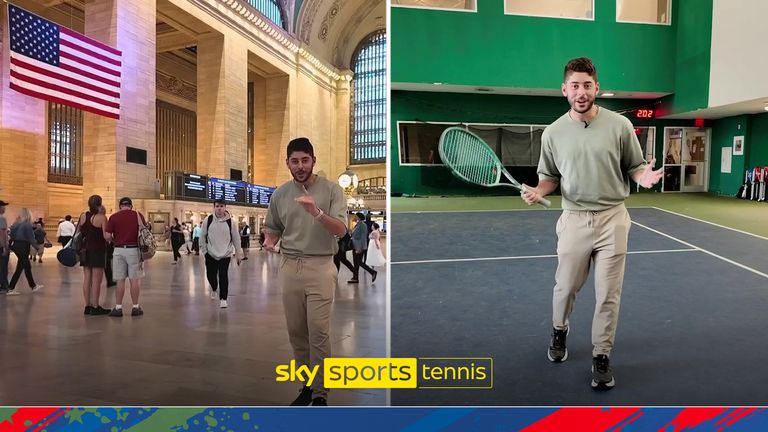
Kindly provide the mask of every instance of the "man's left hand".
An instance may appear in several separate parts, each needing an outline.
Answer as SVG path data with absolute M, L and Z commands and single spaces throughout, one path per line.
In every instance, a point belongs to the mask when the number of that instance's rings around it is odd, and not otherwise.
M 319 214 L 319 210 L 314 199 L 308 192 L 305 186 L 301 185 L 305 195 L 295 198 L 295 201 L 301 205 L 305 211 L 314 217 Z
M 663 175 L 663 168 L 654 171 L 653 167 L 655 163 L 655 158 L 647 163 L 640 172 L 633 176 L 636 183 L 637 183 L 644 188 L 648 189 L 652 187 L 657 184 Z

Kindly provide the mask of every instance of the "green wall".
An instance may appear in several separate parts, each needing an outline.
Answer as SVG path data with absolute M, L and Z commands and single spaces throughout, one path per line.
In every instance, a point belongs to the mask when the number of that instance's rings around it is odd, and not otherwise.
M 721 173 L 721 156 L 722 148 L 733 147 L 733 136 L 745 135 L 745 150 L 750 146 L 752 140 L 749 134 L 749 116 L 742 115 L 715 120 L 713 124 L 710 165 L 710 177 L 709 192 L 727 195 L 735 195 L 743 181 L 745 169 L 745 156 L 731 156 L 731 173 Z
M 521 124 L 549 124 L 567 111 L 569 107 L 564 97 L 535 97 L 471 94 L 392 91 L 391 138 L 390 144 L 391 164 L 391 195 L 509 195 L 509 190 L 498 188 L 485 188 L 469 185 L 457 179 L 444 166 L 401 166 L 397 121 Z M 668 126 L 692 126 L 692 120 L 641 120 L 631 119 L 636 126 L 656 126 L 656 143 L 657 167 L 661 167 L 661 156 L 663 149 L 663 127 Z M 643 100 L 600 99 L 598 103 L 608 109 L 617 110 L 638 107 L 648 102 Z M 517 180 L 534 186 L 537 182 L 536 167 L 521 167 L 509 170 Z
M 743 115 L 725 118 L 717 120 L 713 123 L 711 163 L 710 172 L 710 183 L 709 188 L 710 192 L 728 195 L 735 195 L 744 181 L 745 170 L 757 166 L 768 166 L 768 113 L 753 115 Z M 731 173 L 721 173 L 721 154 L 722 148 L 733 146 L 733 137 L 744 135 L 744 155 L 733 155 L 731 162 Z
M 677 6 L 677 12 L 672 14 L 673 21 L 677 24 L 675 42 L 676 46 L 674 60 L 669 64 L 674 64 L 674 85 L 674 94 L 664 99 L 664 103 L 659 112 L 659 116 L 663 115 L 688 112 L 706 108 L 708 104 L 710 66 L 711 58 L 711 42 L 713 13 L 712 0 L 676 0 L 672 3 Z
M 745 153 L 747 157 L 747 164 L 745 168 L 759 166 L 768 166 L 768 113 L 763 114 L 749 116 L 749 135 L 745 144 Z
M 595 21 L 505 15 L 502 0 L 478 0 L 478 11 L 474 13 L 391 7 L 392 81 L 396 83 L 441 83 L 456 85 L 559 89 L 564 65 L 571 58 L 585 56 L 592 57 L 598 70 L 598 78 L 603 89 L 671 93 L 675 90 L 675 69 L 668 66 L 675 63 L 677 26 L 677 5 L 681 0 L 673 1 L 672 26 L 616 23 L 616 0 L 595 0 Z M 696 4 L 711 12 L 711 0 L 692 0 Z

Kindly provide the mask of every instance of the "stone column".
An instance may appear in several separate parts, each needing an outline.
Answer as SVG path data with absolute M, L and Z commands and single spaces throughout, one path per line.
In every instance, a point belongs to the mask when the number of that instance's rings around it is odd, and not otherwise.
M 85 3 L 85 35 L 122 50 L 121 105 L 120 119 L 116 120 L 85 112 L 85 125 L 83 185 L 84 201 L 91 194 L 101 194 L 108 212 L 117 210 L 117 199 L 123 196 L 135 198 L 159 198 L 159 183 L 156 178 L 156 0 L 92 0 Z M 126 162 L 126 152 L 127 146 L 146 151 L 146 165 Z
M 199 173 L 221 178 L 230 178 L 230 169 L 238 169 L 242 171 L 244 180 L 247 173 L 247 106 L 248 51 L 246 47 L 239 44 L 234 39 L 218 35 L 198 40 L 197 89 L 198 94 L 197 107 L 197 169 Z
M 336 100 L 336 125 L 333 146 L 334 152 L 331 166 L 332 172 L 328 174 L 336 178 L 343 172 L 349 164 L 350 132 L 350 105 L 351 101 L 350 84 L 352 82 L 345 79 L 337 80 L 337 86 L 335 94 Z M 343 71 L 342 76 L 352 76 L 352 71 Z

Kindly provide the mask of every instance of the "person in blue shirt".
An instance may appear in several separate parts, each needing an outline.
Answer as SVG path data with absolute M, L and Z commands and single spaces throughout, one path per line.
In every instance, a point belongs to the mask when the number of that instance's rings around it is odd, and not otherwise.
M 29 259 L 30 249 L 33 248 L 37 249 L 37 243 L 33 233 L 33 229 L 31 221 L 31 214 L 27 208 L 22 208 L 19 216 L 16 222 L 10 227 L 11 249 L 17 257 L 18 262 L 16 268 L 9 285 L 9 290 L 6 295 L 11 296 L 21 294 L 14 289 L 23 271 L 33 293 L 43 288 L 43 284 L 36 284 L 32 274 L 31 263 Z
M 351 234 L 353 245 L 353 261 L 354 265 L 353 278 L 347 282 L 350 283 L 359 283 L 359 269 L 362 268 L 371 274 L 372 282 L 375 282 L 378 273 L 370 267 L 364 262 L 363 258 L 367 249 L 369 232 L 365 220 L 365 216 L 361 213 L 357 213 L 356 216 L 357 223 Z

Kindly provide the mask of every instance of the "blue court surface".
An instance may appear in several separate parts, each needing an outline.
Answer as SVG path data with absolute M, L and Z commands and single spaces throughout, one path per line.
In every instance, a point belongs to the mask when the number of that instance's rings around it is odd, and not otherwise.
M 592 316 L 594 311 L 594 282 L 591 275 L 576 299 L 568 341 L 569 359 L 561 365 L 549 362 L 546 355 L 551 331 L 552 290 L 557 263 L 555 226 L 560 210 L 393 213 L 391 285 L 392 357 L 492 357 L 494 361 L 494 385 L 492 389 L 440 389 L 392 390 L 392 405 L 642 405 L 764 405 L 768 399 L 768 342 L 764 341 L 768 320 L 768 239 L 654 208 L 633 208 L 628 254 L 617 335 L 611 359 L 617 385 L 608 392 L 595 392 L 590 386 Z

